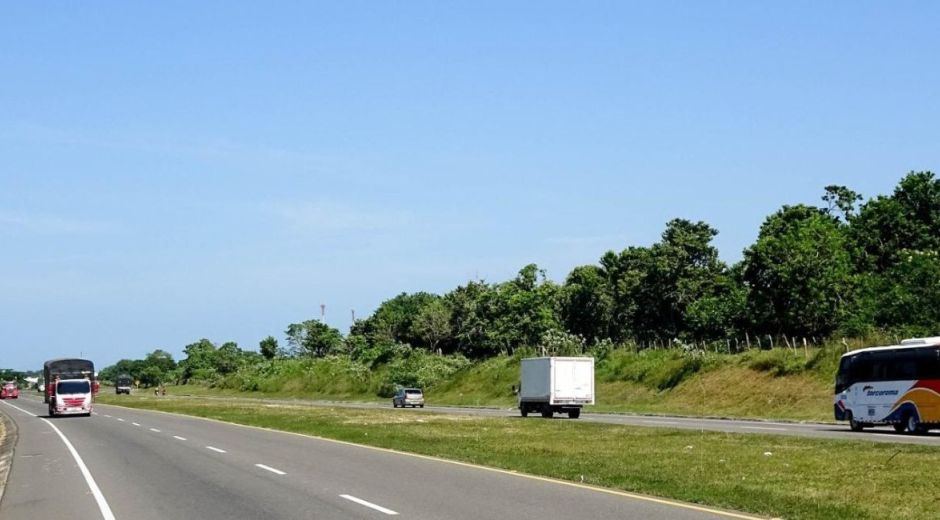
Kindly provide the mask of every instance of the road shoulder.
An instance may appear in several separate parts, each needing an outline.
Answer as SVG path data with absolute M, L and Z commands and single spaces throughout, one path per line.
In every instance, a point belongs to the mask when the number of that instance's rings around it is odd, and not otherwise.
M 0 410 L 0 503 L 2 501 L 12 465 L 15 447 L 18 437 L 18 430 L 15 423 L 9 415 Z

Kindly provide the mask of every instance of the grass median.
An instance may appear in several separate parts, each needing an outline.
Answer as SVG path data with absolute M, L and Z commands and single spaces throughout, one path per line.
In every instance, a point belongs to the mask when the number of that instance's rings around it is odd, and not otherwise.
M 423 454 L 572 481 L 777 517 L 816 519 L 870 518 L 930 518 L 940 507 L 940 494 L 934 480 L 935 468 L 940 467 L 940 448 L 860 441 L 834 441 L 782 436 L 722 433 L 598 424 L 579 421 L 459 416 L 399 410 L 369 410 L 187 398 L 139 396 L 102 396 L 101 402 L 131 407 L 173 412 Z

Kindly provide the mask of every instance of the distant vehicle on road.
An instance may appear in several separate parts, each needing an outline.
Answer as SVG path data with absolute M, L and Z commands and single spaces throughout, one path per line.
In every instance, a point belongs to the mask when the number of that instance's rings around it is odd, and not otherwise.
M 124 374 L 116 377 L 115 380 L 115 391 L 117 395 L 124 394 L 130 394 L 133 380 L 129 375 Z
M 567 413 L 570 419 L 577 419 L 580 415 L 583 406 L 594 404 L 594 358 L 586 357 L 543 357 L 522 359 L 521 364 L 521 381 L 519 391 L 519 408 L 522 416 L 527 417 L 530 412 L 540 412 L 543 417 L 550 418 L 556 413 Z
M 393 407 L 401 407 L 403 408 L 407 406 L 423 408 L 425 403 L 424 395 L 422 390 L 417 388 L 402 388 L 398 390 L 393 398 Z
M 878 425 L 891 425 L 899 433 L 923 434 L 932 428 L 940 428 L 940 337 L 906 339 L 899 345 L 861 349 L 843 354 L 836 377 L 834 401 L 834 419 L 848 421 L 852 431 L 861 431 L 866 427 Z
M 14 382 L 5 382 L 0 389 L 0 399 L 12 398 L 14 399 L 18 398 L 19 394 L 19 390 L 17 384 Z
M 44 395 L 44 400 L 48 405 L 49 416 L 64 415 L 91 415 L 94 397 L 98 390 L 98 383 L 95 379 L 94 364 L 89 360 L 73 358 L 65 358 L 47 361 L 44 365 L 43 379 L 46 383 Z

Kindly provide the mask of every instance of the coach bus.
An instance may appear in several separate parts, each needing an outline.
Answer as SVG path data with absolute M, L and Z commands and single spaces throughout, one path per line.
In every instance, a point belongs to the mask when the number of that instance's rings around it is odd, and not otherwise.
M 868 348 L 849 352 L 842 356 L 836 378 L 834 401 L 834 419 L 848 421 L 852 431 L 861 431 L 866 427 L 880 425 L 890 425 L 899 433 L 923 434 L 932 428 L 940 428 L 940 337 L 903 340 L 900 345 Z

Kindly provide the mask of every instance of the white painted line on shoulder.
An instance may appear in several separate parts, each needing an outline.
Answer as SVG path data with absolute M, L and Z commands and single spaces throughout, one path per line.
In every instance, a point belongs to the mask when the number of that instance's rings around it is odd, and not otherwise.
M 150 431 L 157 433 L 161 433 L 161 430 L 154 428 L 149 428 Z
M 280 475 L 286 475 L 286 472 L 284 472 L 275 468 L 262 464 L 255 464 L 255 466 L 273 473 Z
M 383 513 L 387 515 L 398 515 L 398 513 L 394 511 L 353 496 L 345 494 L 340 495 L 340 497 L 353 502 L 372 509 Z
M 759 430 L 770 431 L 787 431 L 787 429 L 785 428 L 766 427 L 750 426 L 744 426 L 743 429 Z
M 140 426 L 140 424 L 135 422 L 132 422 L 131 424 L 138 427 Z
M 221 449 L 211 446 L 206 446 L 207 449 L 214 451 L 218 453 L 227 453 L 226 450 Z
M 645 424 L 669 425 L 676 425 L 680 423 L 673 421 L 647 420 L 645 420 L 641 421 Z
M 3 401 L 4 403 L 5 404 L 13 408 L 33 417 L 38 417 L 38 415 L 30 412 L 24 409 L 14 405 L 7 403 L 9 402 Z
M 187 439 L 183 437 L 174 435 L 173 438 L 174 438 L 181 441 L 186 441 Z
M 103 520 L 116 520 L 107 501 L 103 495 L 90 472 L 75 448 L 63 433 L 49 420 L 42 418 L 40 419 L 47 423 L 58 435 L 64 443 L 71 454 L 85 479 L 88 486 L 93 495 L 101 513 Z

